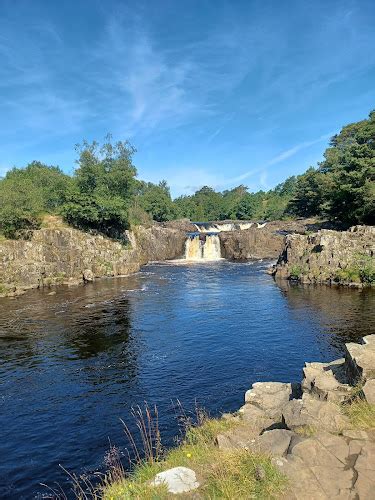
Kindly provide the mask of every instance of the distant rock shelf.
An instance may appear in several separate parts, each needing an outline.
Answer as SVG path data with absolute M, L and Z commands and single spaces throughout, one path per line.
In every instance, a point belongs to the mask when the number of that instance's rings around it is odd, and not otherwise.
M 355 226 L 346 231 L 338 231 L 323 229 L 311 234 L 291 234 L 286 236 L 285 246 L 276 264 L 270 272 L 277 278 L 288 279 L 304 283 L 314 283 L 337 284 L 360 287 L 375 284 L 375 226 Z

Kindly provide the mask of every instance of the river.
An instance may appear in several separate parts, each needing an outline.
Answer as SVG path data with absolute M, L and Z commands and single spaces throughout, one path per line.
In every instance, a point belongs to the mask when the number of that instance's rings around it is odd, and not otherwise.
M 124 278 L 98 280 L 91 284 L 74 288 L 58 288 L 52 296 L 49 290 L 35 290 L 15 299 L 0 299 L 0 498 L 35 498 L 49 492 L 40 482 L 55 488 L 58 483 L 69 496 L 70 485 L 68 477 L 59 464 L 72 473 L 90 475 L 105 468 L 105 456 L 111 441 L 124 453 L 127 445 L 120 417 L 133 429 L 135 424 L 129 415 L 130 407 L 145 401 L 158 407 L 162 438 L 168 446 L 178 432 L 175 404 L 178 399 L 187 412 L 193 411 L 196 403 L 214 415 L 238 409 L 243 403 L 244 393 L 254 381 L 300 381 L 303 362 L 335 359 L 342 355 L 345 341 L 356 341 L 375 330 L 375 294 L 373 290 L 363 290 L 278 284 L 264 272 L 268 262 L 235 263 L 220 261 L 185 265 L 170 263 L 149 265 L 136 275 Z

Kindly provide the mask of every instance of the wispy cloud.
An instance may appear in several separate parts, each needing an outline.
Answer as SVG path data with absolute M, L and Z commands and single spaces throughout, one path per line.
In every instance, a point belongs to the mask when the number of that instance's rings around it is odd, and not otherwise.
M 282 162 L 291 157 L 295 155 L 300 151 L 318 143 L 325 141 L 331 137 L 332 137 L 333 133 L 332 132 L 323 135 L 316 139 L 308 141 L 304 141 L 294 146 L 283 151 L 271 159 L 261 166 L 254 169 L 249 170 L 241 174 L 230 179 L 227 179 L 227 183 L 230 184 L 241 182 L 257 174 L 265 172 L 265 168 L 266 169 Z

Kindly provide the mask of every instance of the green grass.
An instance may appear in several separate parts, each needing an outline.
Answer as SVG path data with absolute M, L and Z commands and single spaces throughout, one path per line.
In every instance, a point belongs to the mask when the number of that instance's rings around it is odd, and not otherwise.
M 371 429 L 375 429 L 375 406 L 368 403 L 364 399 L 357 398 L 357 399 L 343 406 L 343 410 L 344 414 L 348 416 L 353 427 L 353 428 L 362 430 Z
M 137 465 L 131 475 L 127 477 L 123 474 L 110 475 L 106 478 L 104 486 L 98 497 L 107 500 L 134 499 L 167 499 L 172 497 L 163 486 L 158 488 L 152 487 L 148 484 L 155 476 L 159 472 L 178 466 L 184 466 L 194 470 L 201 485 L 198 491 L 199 498 L 220 499 L 276 498 L 283 492 L 286 486 L 286 480 L 272 463 L 270 457 L 252 453 L 246 450 L 220 450 L 214 442 L 217 435 L 241 424 L 223 419 L 207 419 L 201 426 L 188 428 L 184 441 L 179 446 L 169 451 L 164 458 L 158 461 L 145 461 Z M 179 498 L 190 498 L 187 493 Z

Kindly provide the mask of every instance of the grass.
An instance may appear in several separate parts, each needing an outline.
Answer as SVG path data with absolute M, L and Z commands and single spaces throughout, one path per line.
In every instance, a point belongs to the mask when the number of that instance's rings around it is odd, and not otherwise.
M 353 427 L 353 428 L 362 430 L 371 429 L 375 429 L 375 405 L 370 404 L 362 398 L 358 398 L 350 403 L 344 405 L 343 408 L 344 414 L 348 416 Z
M 184 466 L 194 470 L 201 485 L 199 489 L 191 494 L 180 495 L 181 498 L 231 499 L 244 500 L 250 498 L 276 498 L 286 489 L 286 480 L 279 471 L 272 463 L 270 457 L 245 450 L 220 450 L 215 443 L 216 436 L 241 424 L 232 420 L 206 418 L 197 426 L 189 426 L 186 431 L 185 437 L 179 446 L 171 450 L 158 460 L 150 459 L 138 462 L 131 474 L 126 476 L 125 472 L 117 467 L 107 475 L 97 497 L 107 500 L 140 499 L 159 500 L 173 498 L 167 491 L 166 486 L 152 487 L 148 485 L 157 473 L 178 466 Z

